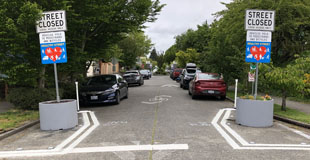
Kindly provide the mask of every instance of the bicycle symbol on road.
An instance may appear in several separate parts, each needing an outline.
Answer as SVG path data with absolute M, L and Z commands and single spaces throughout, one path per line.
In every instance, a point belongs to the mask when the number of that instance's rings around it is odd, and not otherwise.
M 157 96 L 153 97 L 155 98 L 150 98 L 148 102 L 143 101 L 140 103 L 149 104 L 153 104 L 162 103 L 163 101 L 167 101 L 173 96 L 165 95 L 161 95 Z

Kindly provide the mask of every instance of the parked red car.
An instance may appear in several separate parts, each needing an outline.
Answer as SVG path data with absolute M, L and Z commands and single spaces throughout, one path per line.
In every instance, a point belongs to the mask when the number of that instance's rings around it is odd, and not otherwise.
M 173 81 L 174 80 L 179 77 L 180 73 L 182 72 L 183 68 L 176 68 L 173 70 L 172 77 Z
M 223 79 L 219 74 L 215 73 L 197 73 L 194 78 L 189 84 L 189 88 L 188 92 L 192 97 L 192 99 L 195 99 L 199 95 L 212 96 L 220 97 L 220 99 L 225 100 L 226 98 L 226 84 Z

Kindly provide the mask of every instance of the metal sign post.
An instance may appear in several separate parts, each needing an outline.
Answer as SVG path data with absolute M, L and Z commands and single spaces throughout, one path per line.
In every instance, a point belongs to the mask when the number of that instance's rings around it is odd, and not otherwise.
M 258 80 L 258 63 L 256 63 L 256 67 L 255 80 L 255 92 L 254 97 L 256 101 L 257 94 L 257 90 Z
M 58 82 L 57 69 L 56 63 L 54 63 L 54 67 L 55 79 L 56 93 L 56 98 L 57 102 L 60 102 L 59 90 L 58 86 Z

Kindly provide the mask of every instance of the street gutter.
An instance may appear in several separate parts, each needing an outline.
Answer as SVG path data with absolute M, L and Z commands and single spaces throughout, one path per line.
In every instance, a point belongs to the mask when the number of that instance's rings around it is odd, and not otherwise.
M 305 128 L 310 129 L 310 124 L 308 124 L 294 120 L 283 117 L 276 115 L 274 115 L 273 118 L 280 121 L 295 125 L 301 127 Z M 234 103 L 234 100 L 228 97 L 225 98 Z
M 1 140 L 15 134 L 24 130 L 35 125 L 39 123 L 39 120 L 35 120 L 37 121 L 32 121 L 21 126 L 12 130 L 5 132 L 1 134 L 0 135 L 0 140 Z

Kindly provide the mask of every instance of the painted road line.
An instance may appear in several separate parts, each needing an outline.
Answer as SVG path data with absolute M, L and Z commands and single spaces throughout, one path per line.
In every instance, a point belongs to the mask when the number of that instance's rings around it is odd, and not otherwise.
M 291 128 L 288 127 L 284 125 L 280 124 L 277 124 L 280 126 L 295 133 L 308 139 L 310 139 L 310 136 L 298 130 Z
M 82 113 L 83 117 L 83 127 L 82 127 L 78 130 L 72 135 L 60 144 L 54 148 L 56 149 L 54 150 L 59 150 L 61 149 L 68 144 L 73 140 L 79 135 L 87 128 L 90 126 L 90 122 L 88 117 L 87 114 L 88 113 L 90 113 L 90 111 L 85 111 L 87 112 L 79 112 Z
M 224 131 L 217 123 L 220 117 L 225 110 L 223 109 L 221 109 L 216 115 L 213 119 L 211 123 L 221 135 L 233 149 L 238 149 L 241 147 Z
M 247 145 L 250 144 L 246 141 L 237 133 L 227 125 L 226 126 L 227 120 L 229 117 L 231 113 L 231 110 L 227 110 L 224 116 L 221 121 L 221 125 L 236 139 L 243 145 Z
M 87 114 L 89 112 L 80 112 L 84 114 L 83 115 L 84 124 L 81 128 L 68 138 L 65 140 L 53 150 L 32 150 L 14 151 L 10 151 L 0 152 L 0 158 L 15 157 L 28 157 L 43 156 L 62 155 L 67 153 L 62 149 L 62 148 L 72 141 L 75 138 L 83 132 L 82 130 L 86 130 L 82 127 L 87 128 L 90 124 Z M 94 115 L 93 112 L 90 112 L 92 119 Z M 94 122 L 95 125 L 95 120 L 93 120 Z
M 72 143 L 71 144 L 71 145 L 64 149 L 64 152 L 70 152 L 70 150 L 71 150 L 75 147 L 82 141 L 95 129 L 100 125 L 98 120 L 95 115 L 94 112 L 90 112 L 91 117 L 94 124 L 94 125 L 85 132 L 76 140 Z
M 164 145 L 137 145 L 119 146 L 115 146 L 97 147 L 93 147 L 79 148 L 75 148 L 69 153 L 84 153 L 103 152 L 115 152 L 134 151 L 142 151 L 161 150 L 187 150 L 189 149 L 188 144 L 168 144 Z
M 221 116 L 225 110 L 226 112 L 221 121 L 221 125 L 243 146 L 238 149 L 244 149 L 249 147 L 253 147 L 253 149 L 257 148 L 258 149 L 271 149 L 269 148 L 288 150 L 292 150 L 293 147 L 298 148 L 304 148 L 301 150 L 310 150 L 310 145 L 292 144 L 250 144 L 246 141 L 238 134 L 232 129 L 228 126 L 226 124 L 228 118 L 229 118 L 231 110 L 235 110 L 233 109 L 223 109 L 223 112 L 219 112 L 217 113 L 222 113 L 213 119 L 215 120 L 217 118 L 221 117 Z M 214 123 L 218 121 L 213 121 L 211 122 Z M 231 142 L 226 141 L 229 143 Z M 295 148 L 294 150 L 296 150 Z

